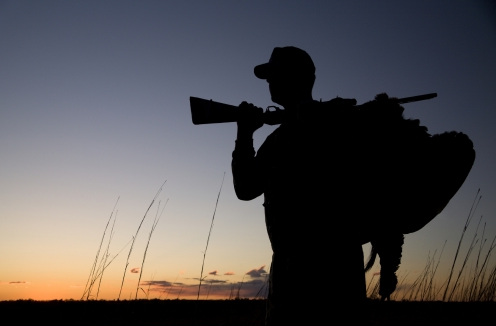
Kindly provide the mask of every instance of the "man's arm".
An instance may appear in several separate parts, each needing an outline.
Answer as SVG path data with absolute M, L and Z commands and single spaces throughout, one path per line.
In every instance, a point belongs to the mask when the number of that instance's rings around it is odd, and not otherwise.
M 242 200 L 251 200 L 259 196 L 263 193 L 262 178 L 262 169 L 260 160 L 255 155 L 255 151 L 253 147 L 253 133 L 263 125 L 262 115 L 263 110 L 245 102 L 242 102 L 238 110 L 239 113 L 237 121 L 238 130 L 237 131 L 237 137 L 235 149 L 232 155 L 232 169 L 235 191 L 238 198 Z

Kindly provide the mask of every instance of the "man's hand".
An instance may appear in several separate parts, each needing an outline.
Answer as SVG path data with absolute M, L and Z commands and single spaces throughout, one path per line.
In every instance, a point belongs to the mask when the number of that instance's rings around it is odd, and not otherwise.
M 263 109 L 246 102 L 242 102 L 238 107 L 238 115 L 237 119 L 238 133 L 237 139 L 252 139 L 254 132 L 258 129 L 263 126 Z

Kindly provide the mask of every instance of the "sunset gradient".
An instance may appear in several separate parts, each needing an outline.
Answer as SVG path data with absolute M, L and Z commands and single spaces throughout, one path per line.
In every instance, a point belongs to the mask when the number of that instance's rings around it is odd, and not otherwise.
M 264 108 L 271 104 L 267 83 L 253 76 L 253 67 L 267 61 L 274 47 L 293 45 L 308 51 L 317 68 L 313 98 L 327 100 L 339 96 L 366 102 L 382 91 L 397 98 L 437 92 L 438 98 L 405 105 L 405 116 L 419 119 L 433 134 L 453 130 L 465 132 L 473 141 L 478 157 L 464 185 L 441 214 L 419 232 L 406 236 L 400 272 L 409 271 L 411 280 L 423 270 L 429 252 L 440 251 L 447 239 L 438 273 L 443 282 L 451 266 L 459 237 L 478 188 L 483 196 L 468 232 L 471 238 L 481 214 L 489 243 L 496 234 L 496 11 L 491 1 L 310 1 L 48 1 L 0 0 L 0 300 L 33 299 L 40 300 L 81 298 L 106 225 L 118 197 L 114 234 L 109 249 L 110 258 L 122 251 L 103 273 L 98 299 L 117 299 L 124 273 L 123 299 L 134 298 L 141 269 L 142 275 L 138 298 L 196 298 L 203 254 L 224 172 L 226 172 L 205 261 L 201 298 L 228 298 L 234 293 L 253 298 L 261 290 L 269 272 L 272 252 L 265 228 L 261 197 L 246 203 L 235 198 L 230 167 L 237 125 L 232 124 L 193 126 L 189 109 L 190 95 L 235 105 L 247 101 Z M 304 295 L 305 286 L 318 286 L 327 292 L 326 270 L 316 270 L 310 262 L 294 271 L 294 296 Z M 127 266 L 128 246 L 152 200 L 165 180 L 164 187 L 142 224 Z M 168 198 L 167 206 L 151 238 L 143 267 L 143 256 L 159 201 L 162 208 Z M 254 135 L 257 149 L 274 127 L 265 126 Z M 329 268 L 343 269 L 329 252 Z M 329 235 L 346 232 L 353 236 L 355 231 L 329 229 Z M 102 245 L 102 255 L 108 243 L 110 225 Z M 378 269 L 377 264 L 367 276 L 367 282 Z M 301 217 L 304 224 L 317 217 Z M 366 257 L 370 248 L 367 244 L 363 249 Z M 331 220 L 347 216 L 327 216 Z

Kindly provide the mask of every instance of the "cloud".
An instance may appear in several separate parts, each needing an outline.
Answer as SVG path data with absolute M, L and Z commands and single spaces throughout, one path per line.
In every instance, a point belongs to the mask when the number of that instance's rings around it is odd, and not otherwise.
M 160 280 L 162 281 L 144 281 L 139 284 L 143 286 L 148 286 L 148 285 L 159 288 L 163 288 L 171 286 L 173 283 L 165 280 Z M 179 283 L 177 282 L 173 284 L 175 285 L 173 286 L 181 285 L 184 283 Z
M 218 276 L 218 272 L 219 271 L 215 270 L 208 273 L 210 275 Z
M 261 297 L 265 296 L 266 285 L 264 280 L 260 279 L 252 279 L 245 282 L 230 283 L 216 284 L 211 285 L 207 280 L 202 286 L 200 298 L 205 298 L 207 293 L 209 294 L 209 298 L 229 298 L 229 297 L 233 298 L 238 296 L 238 294 L 240 298 L 248 298 Z M 198 288 L 197 286 L 192 289 L 197 292 Z
M 200 298 L 204 299 L 208 296 L 209 299 L 222 299 L 233 298 L 239 295 L 240 298 L 245 298 L 264 297 L 266 294 L 267 287 L 264 279 L 253 279 L 243 282 L 237 282 L 231 283 L 226 280 L 212 279 L 205 279 L 202 283 L 200 294 Z M 164 280 L 144 281 L 140 285 L 144 287 L 150 286 L 150 292 L 158 293 L 161 298 L 175 299 L 179 297 L 182 299 L 188 299 L 196 298 L 198 294 L 198 282 L 199 278 L 189 278 L 189 280 L 194 280 L 195 283 L 191 284 L 179 283 L 178 282 L 174 283 Z
M 222 275 L 230 276 L 235 275 L 235 273 L 231 271 L 229 271 L 225 273 Z
M 140 272 L 140 268 L 133 268 L 129 271 L 132 273 L 139 273 Z
M 204 277 L 202 283 L 206 283 L 210 284 L 213 283 L 227 283 L 227 280 L 222 280 L 210 279 L 206 279 Z M 199 278 L 198 278 L 190 278 L 188 279 L 199 280 Z
M 233 298 L 239 295 L 240 298 L 248 298 L 261 297 L 265 296 L 265 292 L 266 286 L 264 280 L 260 279 L 254 279 L 246 282 L 229 283 L 225 281 L 221 283 L 216 280 L 205 280 L 202 284 L 200 295 L 201 299 L 205 299 L 208 293 L 208 299 L 213 298 L 222 299 Z M 192 297 L 196 298 L 198 291 L 198 284 L 191 285 L 186 285 L 182 287 L 178 286 L 172 288 L 171 293 L 168 297 L 174 297 L 174 293 L 176 296 L 180 293 L 181 298 Z
M 266 265 L 264 265 L 257 269 L 253 269 L 247 272 L 246 275 L 248 275 L 253 278 L 265 277 L 264 276 L 268 273 L 264 270 L 265 266 Z
M 225 280 L 219 280 L 211 279 L 209 280 L 208 280 L 203 281 L 209 284 L 224 284 L 228 282 Z
M 9 282 L 9 284 L 26 284 L 26 282 L 24 281 L 11 281 L 13 282 Z

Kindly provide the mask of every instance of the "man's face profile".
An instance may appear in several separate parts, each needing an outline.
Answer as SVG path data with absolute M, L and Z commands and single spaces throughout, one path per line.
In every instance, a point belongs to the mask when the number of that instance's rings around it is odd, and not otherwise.
M 274 76 L 267 78 L 267 81 L 269 85 L 269 89 L 271 97 L 271 100 L 275 103 L 282 105 L 284 105 L 287 100 L 287 92 L 289 87 L 288 86 L 286 81 L 285 83 L 285 78 L 279 75 L 280 76 Z
M 273 74 L 267 78 L 272 101 L 280 105 L 285 106 L 294 102 L 310 94 L 313 84 L 313 76 L 302 76 L 285 72 L 280 72 L 277 74 Z

